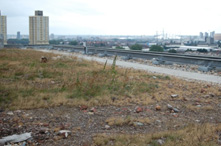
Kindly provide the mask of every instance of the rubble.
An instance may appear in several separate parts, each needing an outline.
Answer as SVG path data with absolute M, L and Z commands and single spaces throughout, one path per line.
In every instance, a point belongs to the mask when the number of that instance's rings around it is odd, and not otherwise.
M 169 104 L 167 106 L 169 110 L 170 110 L 177 113 L 180 112 L 179 109 L 175 108 Z
M 136 114 L 137 113 L 143 112 L 143 108 L 139 107 L 138 107 L 134 110 L 136 110 Z
M 48 59 L 44 56 L 42 56 L 40 60 L 41 63 L 47 63 L 48 61 Z
M 110 126 L 109 125 L 105 125 L 105 129 L 108 130 L 110 129 Z
M 155 108 L 157 111 L 161 110 L 161 108 L 158 104 Z

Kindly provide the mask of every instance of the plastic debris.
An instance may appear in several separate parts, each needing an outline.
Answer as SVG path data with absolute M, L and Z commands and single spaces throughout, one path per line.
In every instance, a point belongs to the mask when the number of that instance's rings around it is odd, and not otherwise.
M 23 134 L 18 135 L 16 134 L 10 136 L 2 137 L 4 138 L 0 139 L 0 144 L 4 144 L 8 142 L 14 142 L 12 143 L 20 142 L 24 141 L 32 137 L 31 134 L 32 133 L 25 133 Z
M 68 137 L 68 133 L 72 132 L 68 130 L 60 130 L 59 133 L 61 134 L 65 134 L 63 135 L 67 138 Z

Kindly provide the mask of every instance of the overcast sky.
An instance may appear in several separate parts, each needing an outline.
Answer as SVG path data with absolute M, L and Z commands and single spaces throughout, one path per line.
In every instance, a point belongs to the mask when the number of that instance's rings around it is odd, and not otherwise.
M 183 35 L 198 35 L 199 32 L 214 31 L 221 33 L 221 9 L 220 11 L 221 0 L 0 0 L 0 9 L 3 15 L 7 15 L 8 34 L 16 34 L 17 31 L 21 31 L 21 34 L 29 34 L 29 16 L 33 16 L 35 10 L 43 10 L 44 15 L 49 17 L 49 33 L 69 35 L 154 35 L 156 32 L 161 33 L 164 28 L 164 33 Z

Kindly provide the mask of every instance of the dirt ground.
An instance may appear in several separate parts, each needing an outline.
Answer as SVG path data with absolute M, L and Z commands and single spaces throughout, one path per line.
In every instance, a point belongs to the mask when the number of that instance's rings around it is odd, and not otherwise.
M 85 145 L 95 145 L 92 138 L 98 134 L 104 133 L 112 135 L 115 134 L 147 134 L 170 130 L 177 130 L 183 128 L 189 124 L 201 124 L 206 123 L 217 124 L 221 122 L 221 105 L 210 103 L 215 108 L 212 110 L 200 110 L 193 111 L 184 107 L 185 102 L 191 102 L 189 101 L 170 101 L 171 105 L 175 107 L 179 107 L 179 112 L 176 113 L 168 109 L 167 104 L 169 103 L 163 101 L 158 103 L 161 108 L 160 110 L 156 110 L 156 105 L 140 106 L 136 105 L 126 106 L 110 106 L 94 107 L 93 109 L 82 106 L 80 107 L 71 107 L 63 106 L 52 108 L 28 110 L 18 110 L 13 112 L 5 111 L 0 113 L 0 133 L 1 137 L 16 134 L 21 134 L 27 132 L 32 132 L 32 138 L 28 140 L 26 144 L 31 145 Z M 118 118 L 125 118 L 129 116 L 136 119 L 149 118 L 149 122 L 142 125 L 137 125 L 125 123 L 112 124 L 110 127 L 106 127 L 108 124 L 106 120 L 113 117 Z M 70 132 L 67 137 L 59 133 L 60 130 L 69 130 Z M 143 110 L 139 112 L 135 112 L 138 107 Z

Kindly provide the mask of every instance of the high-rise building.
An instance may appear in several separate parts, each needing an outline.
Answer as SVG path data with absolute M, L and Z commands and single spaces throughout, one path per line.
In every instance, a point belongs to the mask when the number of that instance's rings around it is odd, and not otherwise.
M 205 37 L 208 37 L 209 36 L 207 31 L 206 33 L 205 31 Z
M 214 38 L 215 32 L 216 31 L 212 31 L 211 33 L 210 31 L 210 37 L 213 38 Z
M 43 11 L 35 11 L 35 16 L 30 16 L 29 19 L 29 44 L 32 45 L 48 45 L 49 43 L 49 17 L 47 16 L 43 16 Z
M 17 39 L 20 40 L 21 38 L 20 31 L 18 31 L 17 34 Z
M 0 34 L 0 49 L 4 48 L 4 39 L 3 34 Z
M 203 32 L 200 32 L 200 38 L 203 39 Z
M 50 36 L 50 40 L 54 40 L 55 38 L 53 32 Z
M 1 14 L 1 10 L 0 13 L 0 34 L 4 35 L 3 36 L 5 46 L 7 43 L 7 17 L 6 16 L 2 16 Z

